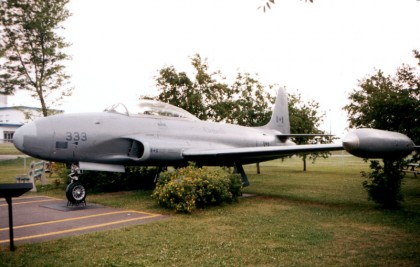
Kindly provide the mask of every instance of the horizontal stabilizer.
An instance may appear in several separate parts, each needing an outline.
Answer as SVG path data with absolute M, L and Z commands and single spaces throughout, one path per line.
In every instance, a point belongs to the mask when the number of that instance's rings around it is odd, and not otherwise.
M 96 163 L 88 162 L 79 162 L 79 168 L 82 170 L 100 171 L 113 172 L 125 172 L 125 169 L 123 165 L 107 164 Z

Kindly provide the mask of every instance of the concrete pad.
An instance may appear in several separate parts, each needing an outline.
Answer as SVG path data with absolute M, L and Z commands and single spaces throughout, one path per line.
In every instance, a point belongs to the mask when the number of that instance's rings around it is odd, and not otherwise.
M 91 232 L 100 231 L 147 223 L 168 217 L 163 215 L 131 210 L 127 210 L 107 207 L 102 205 L 89 203 L 85 206 L 67 207 L 67 201 L 45 196 L 35 196 L 27 197 L 23 196 L 18 198 L 12 198 L 13 208 L 14 239 L 15 245 L 30 243 L 41 242 L 73 235 L 78 235 Z M 9 246 L 8 208 L 5 199 L 0 199 L 0 246 Z
M 59 203 L 55 203 L 40 205 L 40 207 L 42 207 L 60 211 L 67 212 L 80 210 L 89 209 L 100 208 L 104 208 L 104 206 L 98 204 L 94 204 L 88 203 L 86 205 L 72 206 L 68 206 L 67 203 L 61 202 Z

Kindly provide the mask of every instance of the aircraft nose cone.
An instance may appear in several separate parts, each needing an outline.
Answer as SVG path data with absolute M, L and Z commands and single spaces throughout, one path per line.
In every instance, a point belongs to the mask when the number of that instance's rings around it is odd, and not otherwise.
M 25 144 L 24 139 L 25 141 L 25 136 L 35 136 L 36 134 L 36 127 L 35 123 L 29 123 L 27 124 L 22 126 L 15 131 L 13 138 L 13 142 L 16 148 L 22 152 L 25 153 Z
M 358 149 L 360 145 L 360 141 L 359 137 L 355 134 L 354 133 L 350 133 L 346 135 L 343 140 L 343 147 L 344 147 L 346 151 L 353 151 Z

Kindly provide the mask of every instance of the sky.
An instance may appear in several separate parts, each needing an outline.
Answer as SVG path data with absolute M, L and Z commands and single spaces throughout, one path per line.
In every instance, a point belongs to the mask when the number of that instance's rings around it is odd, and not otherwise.
M 157 96 L 154 78 L 164 66 L 174 66 L 178 72 L 185 71 L 193 75 L 190 57 L 197 53 L 208 60 L 210 71 L 220 70 L 228 80 L 233 80 L 238 72 L 256 74 L 264 85 L 277 84 L 292 93 L 299 92 L 305 101 L 313 100 L 321 104 L 320 111 L 327 115 L 321 128 L 340 137 L 347 131 L 347 113 L 341 109 L 348 103 L 348 94 L 358 87 L 358 81 L 380 69 L 391 76 L 403 62 L 415 66 L 412 49 L 420 49 L 420 0 L 315 0 L 311 3 L 300 0 L 277 0 L 270 10 L 264 12 L 257 8 L 266 1 L 258 0 L 161 0 L 147 1 L 125 0 L 71 0 L 68 7 L 72 15 L 64 24 L 65 29 L 59 33 L 72 45 L 65 50 L 73 59 L 66 63 L 66 71 L 71 77 L 70 83 L 75 88 L 72 96 L 66 99 L 59 108 L 68 113 L 100 111 L 116 102 L 133 103 L 142 95 Z M 9 98 L 9 105 L 39 105 L 23 91 Z

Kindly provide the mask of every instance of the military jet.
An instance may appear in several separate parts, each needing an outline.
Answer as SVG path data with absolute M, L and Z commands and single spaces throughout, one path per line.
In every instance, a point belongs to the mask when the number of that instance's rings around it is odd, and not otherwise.
M 371 129 L 358 129 L 348 134 L 343 140 L 343 144 L 319 144 L 297 145 L 290 138 L 304 135 L 290 133 L 290 127 L 286 92 L 281 88 L 278 93 L 271 118 L 267 125 L 260 127 L 248 127 L 200 120 L 183 109 L 161 102 L 146 100 L 140 101 L 135 110 L 128 110 L 126 106 L 118 104 L 97 113 L 63 114 L 42 118 L 21 127 L 15 132 L 13 142 L 17 149 L 33 157 L 50 161 L 72 164 L 71 182 L 65 192 L 70 203 L 77 204 L 86 198 L 86 190 L 78 179 L 81 170 L 124 172 L 125 166 L 132 165 L 155 166 L 161 167 L 170 166 L 184 166 L 193 161 L 198 165 L 219 166 L 233 166 L 237 172 L 241 174 L 244 186 L 249 184 L 242 165 L 271 160 L 287 155 L 301 153 L 340 150 L 344 149 L 355 156 L 366 158 L 377 158 L 400 157 L 408 155 L 415 147 L 411 139 L 400 133 Z

